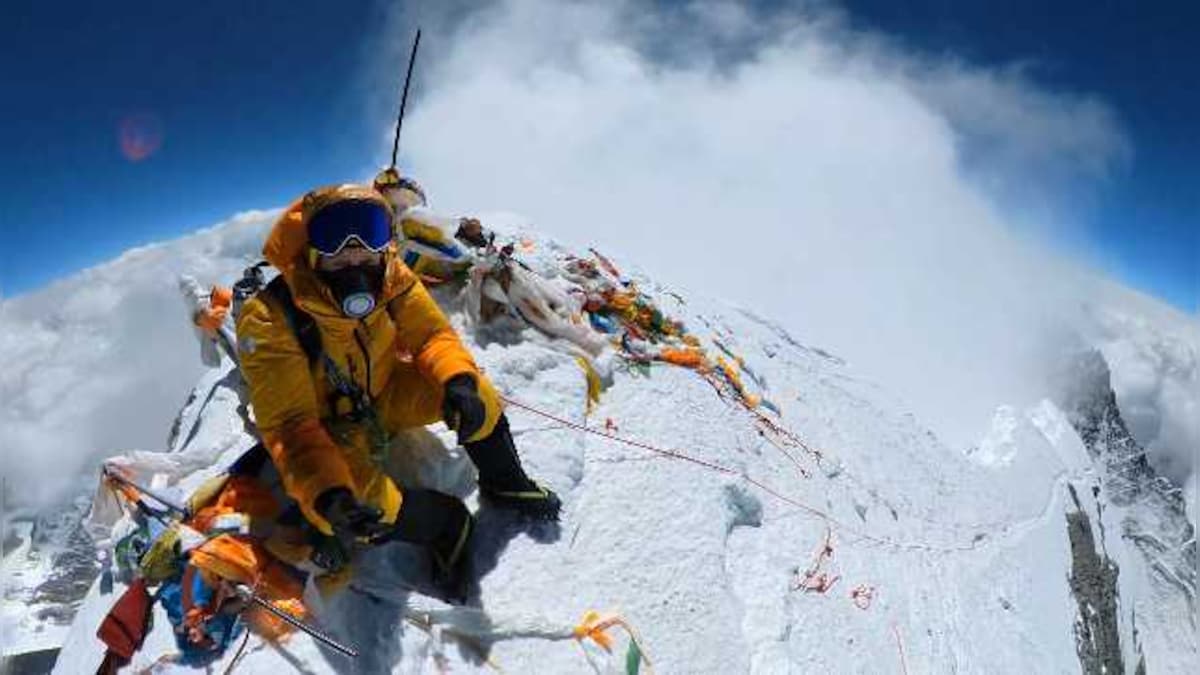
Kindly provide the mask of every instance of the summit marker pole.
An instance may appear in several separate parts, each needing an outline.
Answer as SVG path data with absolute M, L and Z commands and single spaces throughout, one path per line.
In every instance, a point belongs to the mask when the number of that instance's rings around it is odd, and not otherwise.
M 390 167 L 394 169 L 396 165 L 398 153 L 398 147 L 407 98 L 415 61 L 419 45 L 421 34 L 420 28 L 418 27 L 411 51 L 405 80 L 403 89 L 402 98 L 397 119 Z

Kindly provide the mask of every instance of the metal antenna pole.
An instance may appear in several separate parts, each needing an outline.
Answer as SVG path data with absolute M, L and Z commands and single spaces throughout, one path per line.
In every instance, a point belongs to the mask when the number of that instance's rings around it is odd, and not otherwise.
M 394 169 L 396 165 L 398 153 L 398 147 L 407 98 L 413 70 L 422 31 L 418 28 L 413 44 L 408 65 L 399 112 L 397 120 L 390 166 Z

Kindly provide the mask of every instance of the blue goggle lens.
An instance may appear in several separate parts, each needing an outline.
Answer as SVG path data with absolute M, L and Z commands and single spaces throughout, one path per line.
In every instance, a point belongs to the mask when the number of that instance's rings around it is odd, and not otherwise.
M 308 223 L 308 236 L 310 245 L 323 255 L 335 255 L 354 237 L 367 249 L 377 252 L 387 247 L 392 238 L 392 214 L 388 207 L 374 202 L 349 200 L 335 203 L 323 208 L 311 216 Z

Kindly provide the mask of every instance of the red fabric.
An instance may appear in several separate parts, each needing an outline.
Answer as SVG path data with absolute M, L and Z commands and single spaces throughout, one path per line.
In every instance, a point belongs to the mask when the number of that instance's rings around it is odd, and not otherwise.
M 123 660 L 111 651 L 107 651 L 103 661 L 99 667 L 96 675 L 116 675 L 122 667 L 126 666 L 129 660 Z
M 127 662 L 141 645 L 146 635 L 152 600 L 142 579 L 136 579 L 118 600 L 103 621 L 97 632 L 97 637 L 105 643 L 110 654 Z

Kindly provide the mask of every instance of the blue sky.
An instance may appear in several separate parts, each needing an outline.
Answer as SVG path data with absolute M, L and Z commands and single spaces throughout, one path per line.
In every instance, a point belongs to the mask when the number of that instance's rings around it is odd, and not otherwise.
M 954 0 L 850 0 L 844 4 L 856 25 L 878 30 L 928 53 L 954 55 L 975 64 L 1000 66 L 1020 62 L 1036 81 L 1052 89 L 1096 94 L 1112 108 L 1132 144 L 1132 160 L 1117 168 L 1099 191 L 1086 226 L 1114 276 L 1193 312 L 1200 311 L 1200 166 L 1195 159 L 1200 151 L 1200 89 L 1193 85 L 1200 48 L 1193 29 L 1200 20 L 1200 4 L 1177 2 L 978 0 L 963 2 Z
M 356 102 L 365 54 L 364 37 L 376 32 L 378 17 L 366 3 L 290 2 L 102 2 L 50 3 L 21 1 L 6 4 L 5 101 L 0 133 L 5 151 L 0 169 L 6 204 L 0 242 L 3 259 L 0 287 L 6 296 L 29 290 L 70 272 L 111 258 L 132 246 L 173 237 L 221 221 L 236 211 L 282 205 L 309 186 L 360 174 L 365 166 L 378 161 L 377 120 Z M 119 126 L 128 118 L 162 126 L 160 149 L 140 161 L 129 161 L 118 143 Z
M 0 236 L 0 293 L 19 294 L 143 243 L 171 238 L 224 219 L 238 210 L 283 204 L 308 186 L 353 177 L 386 160 L 379 134 L 389 112 L 376 106 L 389 98 L 367 95 L 366 80 L 383 19 L 379 4 L 306 1 L 246 3 L 103 2 L 37 3 L 24 0 L 6 5 L 6 104 L 0 111 L 6 208 Z M 1132 146 L 1132 154 L 1089 199 L 1085 231 L 1111 275 L 1196 312 L 1200 251 L 1200 169 L 1195 161 L 1200 92 L 1186 84 L 1200 49 L 1187 35 L 1200 12 L 1139 3 L 1006 1 L 986 2 L 851 0 L 843 4 L 854 26 L 880 31 L 920 52 L 954 56 L 981 66 L 1023 64 L 1030 78 L 1049 89 L 1094 94 L 1111 106 Z M 161 144 L 125 149 L 152 153 L 136 162 L 123 153 L 118 139 L 122 124 L 134 124 L 144 139 L 161 130 Z

